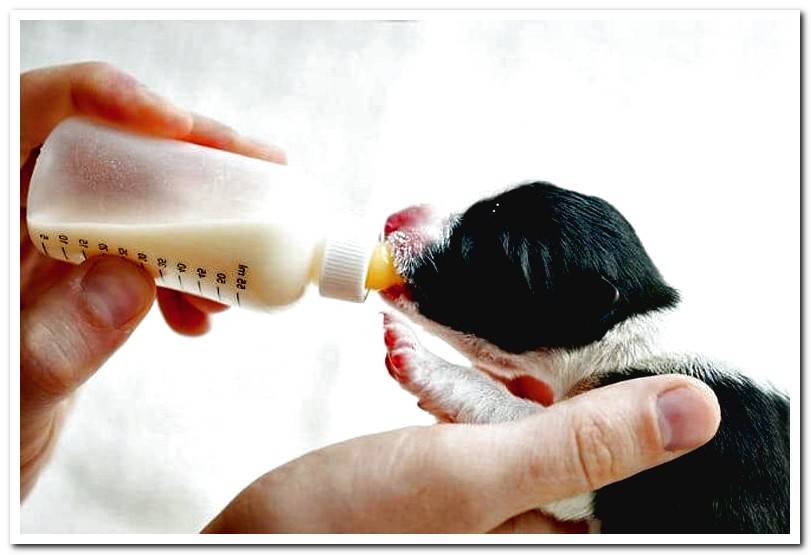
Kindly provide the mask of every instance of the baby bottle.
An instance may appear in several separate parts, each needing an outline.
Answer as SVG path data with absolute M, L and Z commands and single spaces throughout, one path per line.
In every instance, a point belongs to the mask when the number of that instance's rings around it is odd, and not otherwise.
M 31 241 L 47 256 L 77 264 L 93 256 L 119 256 L 133 261 L 154 276 L 158 285 L 208 298 L 226 304 L 265 309 L 286 305 L 301 297 L 309 283 L 317 283 L 322 296 L 357 302 L 365 300 L 369 289 L 383 289 L 400 281 L 385 243 L 378 243 L 374 234 L 358 226 L 330 225 L 314 207 L 314 191 L 307 191 L 304 182 L 287 167 L 189 143 L 141 135 L 106 126 L 85 118 L 69 118 L 54 129 L 41 149 L 30 183 L 27 207 L 27 222 Z

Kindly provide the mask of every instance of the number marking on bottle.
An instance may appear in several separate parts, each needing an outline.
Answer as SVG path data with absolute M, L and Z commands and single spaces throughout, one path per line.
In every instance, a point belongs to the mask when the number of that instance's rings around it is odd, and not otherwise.
M 67 235 L 63 234 L 59 234 L 58 236 L 59 242 L 62 244 L 61 249 L 64 257 L 66 261 L 70 260 L 66 252 L 64 245 L 68 245 L 69 243 L 69 239 Z
M 183 287 L 183 284 L 181 274 L 185 272 L 187 269 L 187 265 L 181 262 L 178 262 L 176 266 L 178 273 L 178 280 L 181 287 Z
M 49 241 L 49 236 L 46 234 L 40 233 L 39 236 L 41 240 L 41 244 L 44 255 L 48 255 L 48 251 L 46 245 L 45 246 L 45 241 Z

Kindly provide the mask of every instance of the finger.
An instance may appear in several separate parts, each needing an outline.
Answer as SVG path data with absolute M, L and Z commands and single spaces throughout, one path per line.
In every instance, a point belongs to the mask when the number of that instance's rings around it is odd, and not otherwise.
M 232 128 L 216 120 L 194 113 L 193 118 L 193 126 L 190 132 L 182 138 L 187 141 L 202 145 L 280 164 L 287 164 L 286 155 L 282 149 L 274 145 L 246 137 L 238 133 Z
M 47 411 L 39 411 L 39 414 L 21 414 L 20 461 L 20 500 L 24 499 L 33 487 L 40 471 L 47 461 L 53 449 L 55 443 L 54 439 L 59 432 L 70 404 L 70 398 L 57 404 Z
M 207 314 L 190 303 L 184 293 L 164 288 L 158 288 L 157 293 L 158 304 L 165 320 L 174 331 L 182 335 L 191 336 L 198 336 L 207 332 L 210 328 L 210 322 Z
M 21 366 L 21 404 L 30 410 L 49 406 L 67 397 L 82 383 L 124 342 L 147 312 L 154 296 L 154 284 L 151 277 L 134 264 L 114 257 L 98 257 L 72 269 L 61 282 L 55 285 L 21 313 L 21 342 L 20 346 Z
M 210 532 L 479 532 L 494 530 L 514 516 L 530 511 L 546 503 L 588 492 L 684 454 L 709 440 L 717 429 L 720 417 L 716 397 L 706 385 L 685 376 L 660 376 L 628 381 L 589 392 L 517 422 L 493 425 L 440 425 L 402 430 L 355 439 L 308 454 L 269 473 L 246 488 L 204 530 Z
M 546 503 L 589 492 L 680 456 L 710 440 L 717 430 L 720 420 L 720 411 L 716 397 L 710 388 L 698 380 L 683 375 L 668 375 L 631 380 L 591 391 L 556 405 L 540 413 L 497 429 L 493 426 L 478 427 L 466 435 L 451 429 L 436 456 L 447 462 L 447 472 L 461 476 L 461 481 L 476 492 L 476 498 L 467 504 L 474 511 L 478 508 L 483 511 L 479 516 L 490 529 L 509 516 L 530 510 Z M 464 458 L 453 454 L 467 452 Z M 475 513 L 470 518 L 477 521 Z
M 193 125 L 192 116 L 188 111 L 174 105 L 152 92 L 129 75 L 108 64 L 98 61 L 45 68 L 26 72 L 20 78 L 21 165 L 25 163 L 32 150 L 40 145 L 60 121 L 75 114 L 95 117 L 146 133 L 175 138 L 188 135 Z
M 184 300 L 201 312 L 208 314 L 214 314 L 222 312 L 228 309 L 230 306 L 210 300 L 206 298 L 184 293 L 183 296 Z
M 27 193 L 29 189 L 30 183 L 38 156 L 40 151 L 40 147 L 36 147 L 32 150 L 20 154 L 26 158 L 20 158 L 24 161 L 20 169 L 20 183 L 21 191 L 25 193 L 20 198 L 21 212 L 21 226 L 25 221 L 25 208 L 27 205 Z M 20 242 L 28 240 L 27 234 L 23 234 L 21 229 Z
M 30 253 L 21 258 L 20 274 L 21 278 L 20 285 L 20 305 L 21 311 L 35 303 L 44 294 L 52 288 L 62 282 L 74 269 L 74 265 L 46 257 L 32 248 Z

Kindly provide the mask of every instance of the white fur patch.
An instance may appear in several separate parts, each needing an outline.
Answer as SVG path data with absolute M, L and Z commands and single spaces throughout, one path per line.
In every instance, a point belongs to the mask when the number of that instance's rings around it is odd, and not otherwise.
M 574 521 L 585 520 L 593 518 L 593 509 L 594 493 L 585 493 L 576 496 L 546 504 L 540 507 L 541 511 L 561 521 Z
M 548 384 L 554 393 L 555 401 L 563 399 L 578 382 L 590 376 L 597 375 L 630 365 L 640 360 L 653 356 L 658 350 L 656 339 L 665 311 L 631 317 L 615 326 L 600 340 L 583 347 L 574 349 L 547 349 L 518 354 L 508 353 L 480 338 L 458 332 L 425 318 L 417 311 L 415 303 L 403 298 L 389 302 L 430 333 L 441 338 L 469 359 L 476 366 L 486 370 L 494 375 L 508 379 L 524 375 L 532 376 Z

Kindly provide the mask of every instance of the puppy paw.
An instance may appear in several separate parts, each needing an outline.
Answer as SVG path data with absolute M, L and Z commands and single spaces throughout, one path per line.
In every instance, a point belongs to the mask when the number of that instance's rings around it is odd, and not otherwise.
M 417 397 L 419 407 L 445 422 L 481 423 L 514 420 L 537 410 L 538 405 L 513 396 L 503 384 L 474 369 L 453 364 L 426 350 L 419 342 L 415 334 L 403 319 L 388 313 L 384 315 L 384 341 L 388 350 L 385 361 L 389 373 L 405 389 Z
M 456 422 L 456 416 L 442 400 L 442 367 L 448 363 L 424 349 L 408 324 L 403 319 L 388 313 L 384 313 L 384 341 L 388 350 L 385 361 L 389 374 L 405 389 L 418 398 L 418 407 L 432 415 L 442 422 Z
M 384 341 L 388 350 L 385 361 L 388 370 L 391 376 L 401 384 L 407 390 L 418 396 L 424 387 L 425 373 L 420 366 L 425 363 L 426 352 L 422 347 L 413 331 L 400 319 L 388 313 L 384 313 Z

